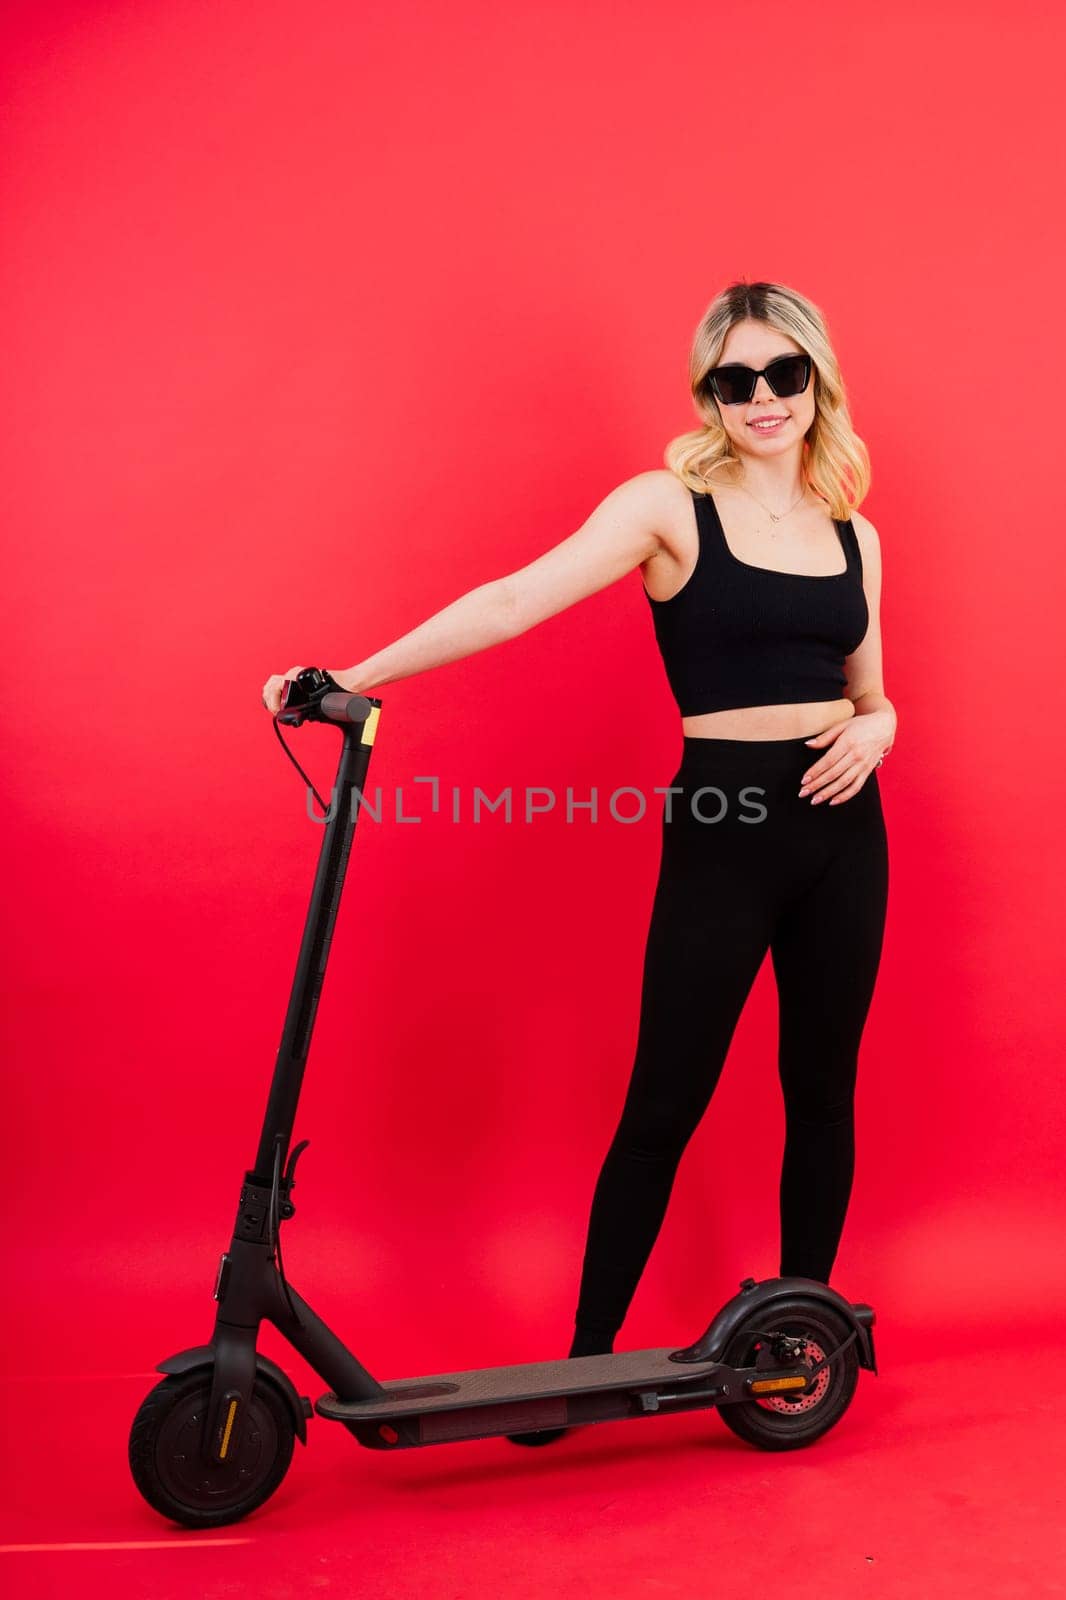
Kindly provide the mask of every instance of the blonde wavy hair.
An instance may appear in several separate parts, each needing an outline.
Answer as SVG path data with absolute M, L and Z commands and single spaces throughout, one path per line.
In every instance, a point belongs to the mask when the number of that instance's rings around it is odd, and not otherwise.
M 802 469 L 808 484 L 826 503 L 831 517 L 845 521 L 866 496 L 872 479 L 868 450 L 852 426 L 840 367 L 832 347 L 825 318 L 819 308 L 801 294 L 781 284 L 741 279 L 724 288 L 708 306 L 695 331 L 689 361 L 690 387 L 702 427 L 671 439 L 664 452 L 664 464 L 694 492 L 708 492 L 713 474 L 741 463 L 721 422 L 717 401 L 704 379 L 720 361 L 727 334 L 736 323 L 749 319 L 760 321 L 788 336 L 811 357 L 816 416 L 804 439 Z

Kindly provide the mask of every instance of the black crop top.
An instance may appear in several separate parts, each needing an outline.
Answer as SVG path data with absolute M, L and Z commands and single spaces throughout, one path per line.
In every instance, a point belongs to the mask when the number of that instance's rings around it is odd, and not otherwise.
M 847 684 L 843 663 L 865 638 L 869 620 L 858 540 L 851 520 L 834 522 L 847 560 L 843 572 L 822 576 L 774 571 L 739 560 L 729 548 L 713 496 L 692 490 L 699 541 L 695 568 L 681 590 L 667 600 L 655 600 L 645 588 L 667 677 L 682 716 L 757 705 L 826 701 L 840 698 Z

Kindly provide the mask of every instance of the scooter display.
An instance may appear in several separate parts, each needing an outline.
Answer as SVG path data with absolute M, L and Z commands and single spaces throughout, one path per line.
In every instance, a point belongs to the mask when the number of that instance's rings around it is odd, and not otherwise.
M 378 1381 L 288 1282 L 282 1261 L 280 1227 L 292 1218 L 296 1166 L 308 1140 L 291 1145 L 300 1092 L 346 870 L 381 714 L 381 699 L 345 691 L 322 669 L 306 668 L 288 683 L 273 728 L 306 782 L 278 727 L 328 722 L 342 733 L 335 785 L 323 832 L 314 883 L 254 1164 L 243 1176 L 232 1237 L 218 1264 L 214 1287 L 215 1317 L 211 1339 L 158 1363 L 163 1379 L 149 1392 L 132 1420 L 128 1458 L 136 1487 L 157 1513 L 187 1527 L 208 1528 L 235 1522 L 264 1503 L 280 1484 L 313 1415 L 341 1423 L 364 1447 L 384 1451 L 703 1409 L 716 1410 L 735 1435 L 766 1451 L 809 1446 L 841 1420 L 856 1390 L 860 1367 L 877 1373 L 873 1342 L 874 1310 L 804 1277 L 746 1278 L 695 1343 Z M 312 1406 L 277 1363 L 256 1350 L 262 1321 L 270 1322 L 330 1388 Z

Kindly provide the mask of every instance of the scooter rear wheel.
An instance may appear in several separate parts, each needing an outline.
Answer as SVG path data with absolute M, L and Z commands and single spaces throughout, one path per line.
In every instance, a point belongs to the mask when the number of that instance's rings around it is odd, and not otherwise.
M 129 1462 L 134 1481 L 146 1501 L 160 1513 L 187 1527 L 215 1527 L 235 1522 L 265 1502 L 280 1484 L 291 1461 L 295 1435 L 287 1402 L 276 1386 L 260 1376 L 256 1380 L 233 1460 L 222 1464 L 203 1459 L 202 1446 L 212 1382 L 211 1369 L 201 1368 L 187 1374 L 168 1376 L 146 1396 L 134 1418 L 129 1441 Z
M 748 1399 L 718 1406 L 720 1418 L 737 1436 L 765 1450 L 799 1449 L 819 1439 L 840 1420 L 854 1396 L 859 1374 L 858 1357 L 854 1341 L 822 1369 L 807 1390 Z M 802 1338 L 807 1345 L 803 1360 L 812 1367 L 841 1347 L 851 1331 L 844 1319 L 829 1307 L 801 1298 L 792 1298 L 757 1311 L 737 1329 L 723 1355 L 724 1363 L 736 1367 L 754 1367 L 759 1343 L 766 1343 L 767 1329 Z

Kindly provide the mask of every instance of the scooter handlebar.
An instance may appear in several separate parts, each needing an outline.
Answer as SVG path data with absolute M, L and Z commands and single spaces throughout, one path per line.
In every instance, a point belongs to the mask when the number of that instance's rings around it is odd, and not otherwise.
M 345 724 L 360 725 L 366 721 L 380 701 L 374 698 L 340 689 L 330 675 L 318 668 L 307 668 L 300 671 L 294 679 L 287 680 L 283 688 L 282 702 L 276 720 L 281 723 L 298 727 L 305 721 L 328 721 Z

